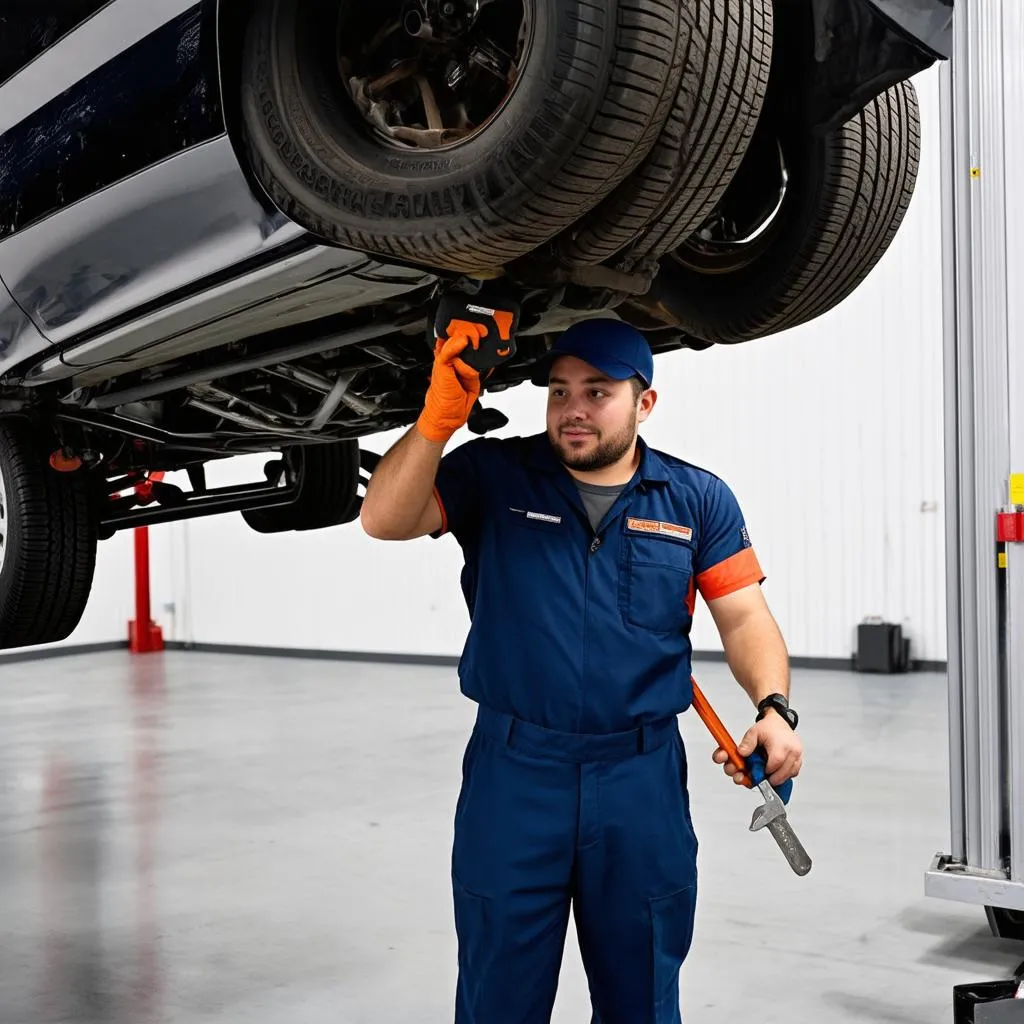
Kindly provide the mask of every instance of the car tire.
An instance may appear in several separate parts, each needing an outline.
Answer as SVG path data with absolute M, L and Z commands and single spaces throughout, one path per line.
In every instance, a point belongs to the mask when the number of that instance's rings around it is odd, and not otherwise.
M 495 270 L 543 245 L 608 195 L 644 159 L 668 116 L 682 71 L 680 17 L 687 0 L 522 0 L 524 11 L 534 12 L 523 67 L 509 95 L 473 136 L 449 148 L 402 148 L 374 133 L 337 69 L 339 61 L 330 15 L 338 0 L 258 0 L 248 25 L 242 61 L 243 139 L 255 176 L 280 210 L 316 236 L 355 249 L 438 269 L 463 273 Z M 496 0 L 484 13 L 521 0 Z
M 752 242 L 718 250 L 698 233 L 679 246 L 663 264 L 651 302 L 670 312 L 672 324 L 702 342 L 737 343 L 764 337 L 809 322 L 838 305 L 858 287 L 886 252 L 903 220 L 914 191 L 920 156 L 920 117 L 915 88 L 909 80 L 889 88 L 843 126 L 821 137 L 782 134 L 780 141 L 790 179 L 780 205 L 768 227 Z M 736 187 L 743 187 L 743 168 L 736 178 Z
M 669 118 L 647 158 L 612 194 L 560 238 L 561 255 L 568 264 L 590 264 L 604 262 L 622 251 L 621 269 L 630 270 L 645 258 L 656 259 L 677 246 L 707 217 L 725 191 L 741 163 L 757 125 L 767 91 L 773 46 L 773 0 L 692 0 L 682 8 L 687 40 L 683 74 Z
M 98 540 L 98 507 L 85 470 L 62 474 L 48 466 L 48 454 L 57 447 L 56 439 L 48 449 L 27 423 L 13 420 L 0 424 L 0 637 L 0 648 L 6 649 L 57 642 L 66 639 L 77 627 L 87 604 L 93 580 Z
M 289 505 L 242 511 L 242 517 L 255 532 L 265 534 L 322 529 L 350 522 L 358 517 L 360 501 L 358 494 L 360 455 L 358 441 L 346 441 L 291 447 L 284 452 L 284 457 L 299 480 L 298 497 Z

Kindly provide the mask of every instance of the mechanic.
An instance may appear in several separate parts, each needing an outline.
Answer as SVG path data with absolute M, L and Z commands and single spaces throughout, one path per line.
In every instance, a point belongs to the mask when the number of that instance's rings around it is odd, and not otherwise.
M 800 773 L 803 752 L 789 704 L 788 651 L 759 586 L 764 579 L 735 496 L 719 477 L 647 446 L 637 431 L 655 407 L 652 352 L 643 335 L 617 319 L 586 320 L 565 332 L 533 375 L 533 383 L 548 387 L 546 431 L 528 438 L 477 438 L 442 455 L 452 436 L 464 425 L 481 389 L 481 379 L 459 356 L 479 335 L 438 340 L 426 402 L 417 423 L 387 452 L 370 479 L 361 514 L 366 533 L 385 540 L 452 534 L 463 550 L 462 588 L 472 621 L 459 669 L 462 692 L 479 706 L 465 753 L 452 850 L 452 881 L 458 949 L 456 1024 L 539 1024 L 550 1020 L 571 906 L 573 911 L 597 1024 L 679 1024 L 679 971 L 691 945 L 697 892 L 697 843 L 689 809 L 686 756 L 676 717 L 691 701 L 689 630 L 698 591 L 713 615 L 732 672 L 759 711 L 739 745 L 743 755 L 765 748 L 768 778 L 776 787 Z M 745 781 L 719 749 L 712 756 L 739 785 Z

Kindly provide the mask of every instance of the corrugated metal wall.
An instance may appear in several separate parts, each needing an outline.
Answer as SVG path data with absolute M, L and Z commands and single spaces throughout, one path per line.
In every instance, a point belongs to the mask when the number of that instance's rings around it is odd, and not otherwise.
M 734 488 L 746 512 L 753 540 L 767 572 L 766 592 L 794 656 L 849 658 L 858 621 L 874 614 L 905 624 L 917 659 L 945 658 L 944 621 L 940 184 L 937 76 L 933 70 L 918 78 L 924 124 L 924 148 L 918 189 L 901 231 L 887 255 L 859 290 L 838 309 L 805 327 L 765 341 L 700 353 L 676 353 L 659 358 L 659 404 L 643 433 L 651 443 L 717 472 Z M 460 651 L 468 622 L 458 587 L 459 551 L 451 539 L 392 545 L 371 541 L 355 526 L 318 534 L 257 537 L 234 515 L 153 531 L 164 552 L 156 559 L 162 597 L 176 607 L 171 636 L 201 642 L 454 655 Z M 527 385 L 492 401 L 512 417 L 507 433 L 530 433 L 543 427 L 543 394 Z M 696 647 L 721 649 L 706 609 L 694 627 Z M 367 446 L 380 451 L 396 437 L 392 434 L 372 439 Z M 263 460 L 240 460 L 240 478 Z

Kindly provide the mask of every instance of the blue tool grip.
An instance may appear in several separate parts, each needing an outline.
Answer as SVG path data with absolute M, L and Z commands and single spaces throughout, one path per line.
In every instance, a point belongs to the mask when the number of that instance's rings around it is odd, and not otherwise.
M 766 778 L 766 752 L 763 747 L 758 747 L 754 753 L 745 757 L 747 772 L 755 785 L 759 785 Z M 793 788 L 793 779 L 789 779 L 780 786 L 772 786 L 784 804 L 788 804 Z

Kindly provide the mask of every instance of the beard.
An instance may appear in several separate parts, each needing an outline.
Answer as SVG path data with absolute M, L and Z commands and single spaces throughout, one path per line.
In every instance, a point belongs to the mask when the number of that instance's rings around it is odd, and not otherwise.
M 589 472 L 601 470 L 618 462 L 628 453 L 636 438 L 637 424 L 637 414 L 635 409 L 629 420 L 620 431 L 606 436 L 596 432 L 597 444 L 590 452 L 576 452 L 569 441 L 561 437 L 561 430 L 571 424 L 563 424 L 553 437 L 549 430 L 549 441 L 559 458 L 566 467 L 581 472 Z

